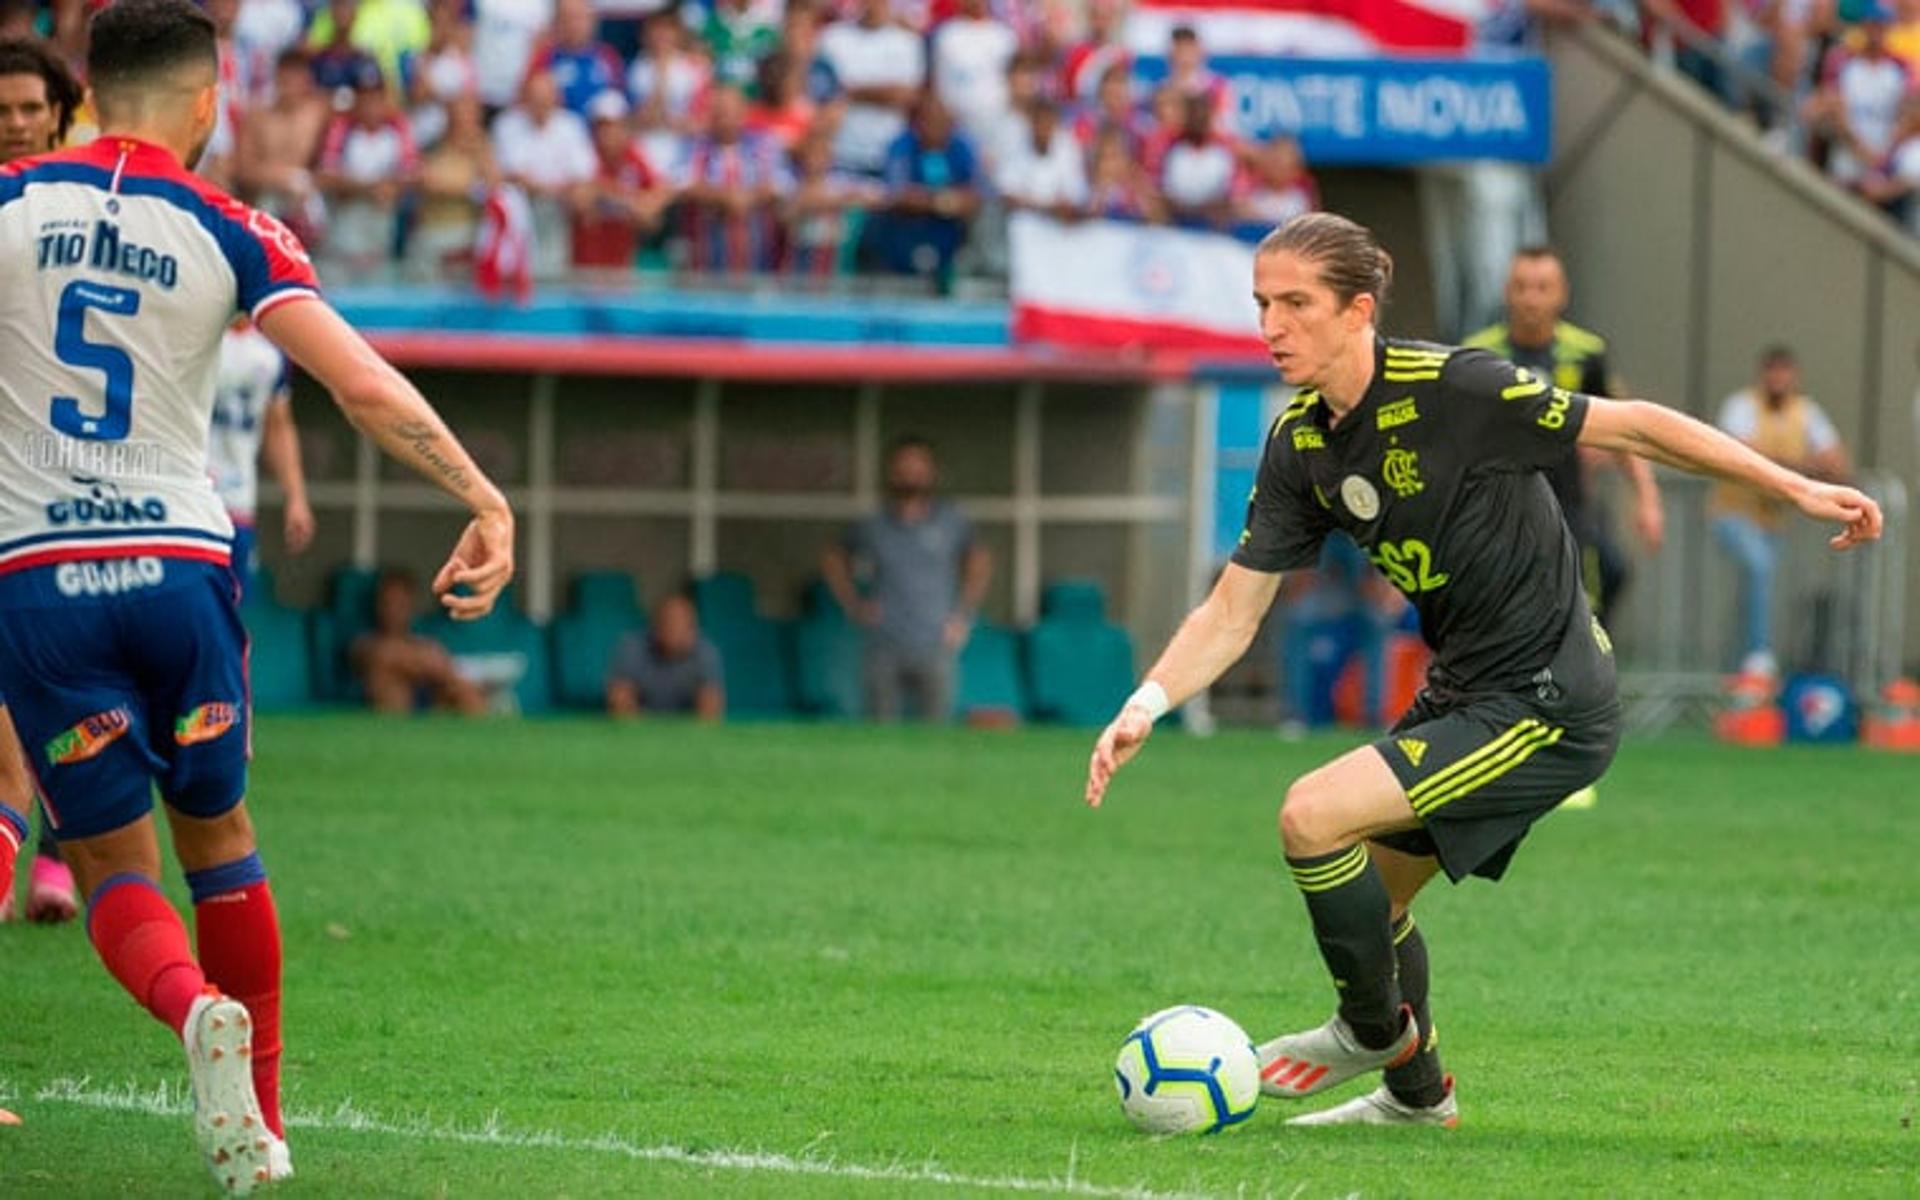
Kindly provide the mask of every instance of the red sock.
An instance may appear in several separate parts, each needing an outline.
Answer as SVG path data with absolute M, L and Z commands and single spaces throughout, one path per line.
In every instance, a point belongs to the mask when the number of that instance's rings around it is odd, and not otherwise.
M 191 951 L 184 923 L 153 882 L 138 874 L 126 873 L 111 876 L 95 890 L 88 905 L 88 934 L 106 967 L 137 1002 L 177 1033 L 181 1032 L 193 1002 L 203 991 L 207 982 Z
M 200 897 L 195 906 L 198 951 L 208 979 L 227 995 L 245 1005 L 252 1017 L 252 1064 L 256 1094 L 264 1120 L 276 1136 L 285 1137 L 279 1105 L 282 949 L 276 910 L 268 883 L 264 879 L 232 889 Z

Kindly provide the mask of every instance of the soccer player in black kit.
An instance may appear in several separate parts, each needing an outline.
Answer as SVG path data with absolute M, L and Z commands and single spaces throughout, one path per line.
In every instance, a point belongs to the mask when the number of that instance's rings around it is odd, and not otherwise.
M 1499 879 L 1531 823 L 1606 770 L 1621 734 L 1611 647 L 1585 600 L 1575 544 L 1542 471 L 1573 445 L 1637 454 L 1684 470 L 1741 483 L 1843 527 L 1830 543 L 1838 550 L 1879 537 L 1883 519 L 1874 501 L 1853 489 L 1815 481 L 1771 462 L 1711 427 L 1654 403 L 1600 399 L 1558 387 L 1485 351 L 1383 339 L 1375 329 L 1392 262 L 1367 229 L 1331 213 L 1294 218 L 1269 236 L 1255 253 L 1254 290 L 1263 336 L 1283 380 L 1302 389 L 1271 430 L 1240 544 L 1209 597 L 1185 621 L 1143 683 L 1100 737 L 1090 761 L 1085 800 L 1097 808 L 1118 769 L 1143 747 L 1159 715 L 1203 690 L 1246 651 L 1276 593 L 1282 571 L 1311 568 L 1324 537 L 1345 530 L 1414 604 L 1435 661 L 1416 703 L 1384 739 L 1349 752 L 1291 783 L 1279 814 L 1283 848 L 1338 994 L 1338 1013 L 1324 1025 L 1259 1046 L 1264 1093 L 1299 1099 L 1383 1069 L 1384 1087 L 1293 1123 L 1456 1125 L 1455 1091 L 1434 1050 L 1426 946 L 1407 909 L 1434 873 Z
M 1507 319 L 1467 337 L 1464 346 L 1489 350 L 1563 389 L 1593 396 L 1614 395 L 1606 361 L 1607 345 L 1602 336 L 1563 319 L 1570 293 L 1565 266 L 1556 250 L 1544 245 L 1524 248 L 1513 257 L 1505 290 Z M 1584 584 L 1597 616 L 1609 623 L 1632 570 L 1613 532 L 1609 516 L 1590 479 L 1594 466 L 1613 457 L 1628 477 L 1634 496 L 1633 525 L 1649 550 L 1658 550 L 1663 537 L 1663 517 L 1657 484 L 1647 461 L 1629 454 L 1610 456 L 1568 445 L 1561 458 L 1544 472 L 1580 549 Z
M 1606 360 L 1606 341 L 1599 335 L 1563 319 L 1571 294 L 1564 263 L 1552 247 L 1540 245 L 1520 249 L 1512 260 L 1505 289 L 1506 319 L 1466 338 L 1464 346 L 1488 350 L 1567 391 L 1602 397 L 1615 395 Z M 1611 518 L 1591 477 L 1596 466 L 1611 460 L 1626 474 L 1634 492 L 1633 524 L 1648 552 L 1657 552 L 1663 539 L 1664 519 L 1659 490 L 1648 461 L 1625 451 L 1610 455 L 1568 443 L 1558 461 L 1544 466 L 1544 472 L 1579 550 L 1583 584 L 1596 616 L 1608 624 L 1615 620 L 1617 604 L 1631 574 L 1630 563 L 1613 530 Z M 1564 807 L 1591 808 L 1597 801 L 1597 789 L 1589 785 L 1567 796 Z

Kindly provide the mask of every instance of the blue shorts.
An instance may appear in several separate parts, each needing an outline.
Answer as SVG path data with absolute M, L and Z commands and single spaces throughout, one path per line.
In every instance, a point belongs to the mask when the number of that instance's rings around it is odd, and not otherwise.
M 61 841 L 118 830 L 151 811 L 154 784 L 169 805 L 193 817 L 210 818 L 229 812 L 244 797 L 250 745 L 250 711 L 246 669 L 247 639 L 237 608 L 235 578 L 226 565 L 191 560 L 142 557 L 68 562 L 0 575 L 0 686 Z
M 249 598 L 258 573 L 257 532 L 254 524 L 242 522 L 236 519 L 233 523 L 233 533 L 231 545 L 231 568 L 240 588 L 240 603 L 243 607 Z

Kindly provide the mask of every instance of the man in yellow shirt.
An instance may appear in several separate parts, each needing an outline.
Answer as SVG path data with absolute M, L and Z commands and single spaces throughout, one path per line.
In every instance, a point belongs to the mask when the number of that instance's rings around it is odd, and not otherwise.
M 1775 344 L 1762 353 L 1757 384 L 1728 396 L 1717 421 L 1720 428 L 1778 464 L 1825 481 L 1842 481 L 1850 474 L 1850 464 L 1835 427 L 1819 405 L 1803 393 L 1796 359 L 1790 347 Z M 1723 482 L 1715 487 L 1708 501 L 1714 536 L 1737 565 L 1740 587 L 1742 673 L 1772 677 L 1778 669 L 1771 639 L 1772 582 L 1779 558 L 1778 532 L 1785 511 L 1779 503 L 1747 488 Z

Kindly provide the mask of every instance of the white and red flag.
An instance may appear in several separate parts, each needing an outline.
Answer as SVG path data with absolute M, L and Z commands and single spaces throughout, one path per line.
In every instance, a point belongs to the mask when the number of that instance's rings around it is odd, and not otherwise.
M 1113 221 L 1060 222 L 1034 213 L 1016 213 L 1010 224 L 1014 338 L 1019 341 L 1106 348 L 1170 349 L 1233 355 L 1264 352 L 1252 292 L 1253 247 L 1227 235 Z
M 1173 28 L 1192 26 L 1209 55 L 1280 55 L 1323 58 L 1386 54 L 1463 54 L 1473 43 L 1475 26 L 1491 6 L 1490 0 L 1173 0 L 1137 0 L 1127 22 L 1127 42 L 1137 54 L 1164 55 Z

